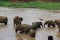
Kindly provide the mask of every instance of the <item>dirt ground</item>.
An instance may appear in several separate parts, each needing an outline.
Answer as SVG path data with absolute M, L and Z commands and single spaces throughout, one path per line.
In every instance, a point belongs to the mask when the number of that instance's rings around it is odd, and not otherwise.
M 32 22 L 34 22 L 39 21 L 37 22 L 42 21 L 38 19 L 40 18 L 43 19 L 42 23 L 43 21 L 43 25 L 46 20 L 51 20 L 60 19 L 60 13 L 58 12 L 53 12 L 45 10 L 40 9 L 42 10 L 38 9 L 30 8 L 18 8 L 16 9 L 12 8 L 8 8 L 0 7 L 0 16 L 7 16 L 8 18 L 8 25 L 6 27 L 4 24 L 0 24 L 0 40 L 18 40 L 19 38 L 23 38 L 25 40 L 49 40 L 46 38 L 50 35 L 52 35 L 54 39 L 55 40 L 60 40 L 60 34 L 58 30 L 58 27 L 53 28 L 49 28 L 46 26 L 45 28 L 41 28 L 37 30 L 36 35 L 36 36 L 37 37 L 33 38 L 29 36 L 24 34 L 20 34 L 18 33 L 16 34 L 14 29 L 13 22 L 13 18 L 16 16 L 24 17 L 23 18 L 22 24 L 30 24 L 31 26 Z

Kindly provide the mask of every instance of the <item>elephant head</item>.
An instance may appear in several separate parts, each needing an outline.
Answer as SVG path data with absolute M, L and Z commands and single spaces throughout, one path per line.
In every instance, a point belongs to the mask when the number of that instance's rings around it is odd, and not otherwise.
M 51 20 L 47 20 L 49 21 L 45 21 L 44 26 L 45 28 L 45 25 L 48 25 L 48 27 L 52 26 L 55 27 L 55 21 Z
M 23 20 L 23 18 L 18 16 L 15 16 L 13 22 L 14 20 L 14 25 L 17 24 L 15 25 L 20 24 L 21 24 L 21 23 Z

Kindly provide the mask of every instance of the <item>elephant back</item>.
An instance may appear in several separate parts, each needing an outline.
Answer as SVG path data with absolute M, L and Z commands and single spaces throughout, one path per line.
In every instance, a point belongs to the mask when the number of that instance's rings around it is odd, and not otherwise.
M 55 23 L 60 23 L 60 20 L 55 20 Z
M 31 25 L 25 24 L 20 25 L 25 29 L 29 29 L 29 26 Z
M 18 30 L 22 30 L 23 29 L 21 25 L 17 24 L 19 25 L 16 25 L 15 29 Z
M 53 20 L 49 20 L 44 23 L 53 24 L 55 23 Z
M 19 20 L 22 21 L 24 19 L 22 17 L 16 16 L 14 18 L 15 21 Z
M 0 22 L 2 22 L 8 19 L 6 18 L 8 17 L 1 16 L 0 17 Z

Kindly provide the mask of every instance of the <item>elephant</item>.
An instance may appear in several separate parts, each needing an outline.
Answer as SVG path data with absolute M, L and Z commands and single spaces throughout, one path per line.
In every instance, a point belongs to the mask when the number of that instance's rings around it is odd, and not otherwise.
M 55 20 L 55 22 L 59 29 L 59 33 L 60 31 L 60 20 Z
M 16 25 L 16 30 L 15 30 L 17 34 L 17 31 L 20 31 L 20 33 L 28 33 L 30 31 L 30 27 L 29 26 L 31 25 L 26 24 L 22 24 L 20 25 Z
M 22 24 L 23 29 L 24 33 L 28 33 L 30 30 L 30 25 L 28 24 Z
M 60 20 L 55 20 L 56 25 L 59 26 L 60 26 Z
M 23 33 L 23 27 L 22 26 L 18 24 L 17 26 L 16 24 L 15 31 L 17 34 L 17 31 L 20 31 L 20 33 Z
M 45 21 L 44 26 L 45 28 L 45 25 L 48 25 L 48 27 L 52 26 L 55 27 L 55 21 L 51 20 L 47 20 L 49 21 Z
M 36 31 L 34 30 L 30 30 L 29 32 L 29 36 L 34 37 L 35 37 L 36 33 Z
M 34 22 L 33 21 L 32 26 L 35 26 L 37 28 L 41 28 L 42 25 L 43 28 L 43 26 L 42 22 Z
M 17 26 L 17 24 L 21 24 L 21 23 L 23 20 L 23 18 L 18 16 L 15 16 L 13 20 L 14 24 L 15 27 L 15 23 Z
M 30 29 L 32 29 L 36 31 L 37 30 L 37 26 L 35 25 L 30 25 Z
M 53 36 L 48 36 L 48 40 L 53 40 Z
M 7 25 L 8 19 L 6 16 L 0 16 L 0 23 L 5 23 L 3 24 Z

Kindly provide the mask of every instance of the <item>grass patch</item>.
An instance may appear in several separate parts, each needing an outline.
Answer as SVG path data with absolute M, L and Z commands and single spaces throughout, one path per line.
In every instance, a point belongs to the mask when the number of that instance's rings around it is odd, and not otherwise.
M 21 8 L 37 8 L 41 9 L 54 10 L 60 10 L 60 2 L 29 2 L 25 3 L 27 2 L 21 3 L 23 2 L 19 3 L 14 3 L 8 2 L 0 1 L 0 6 L 8 7 Z

